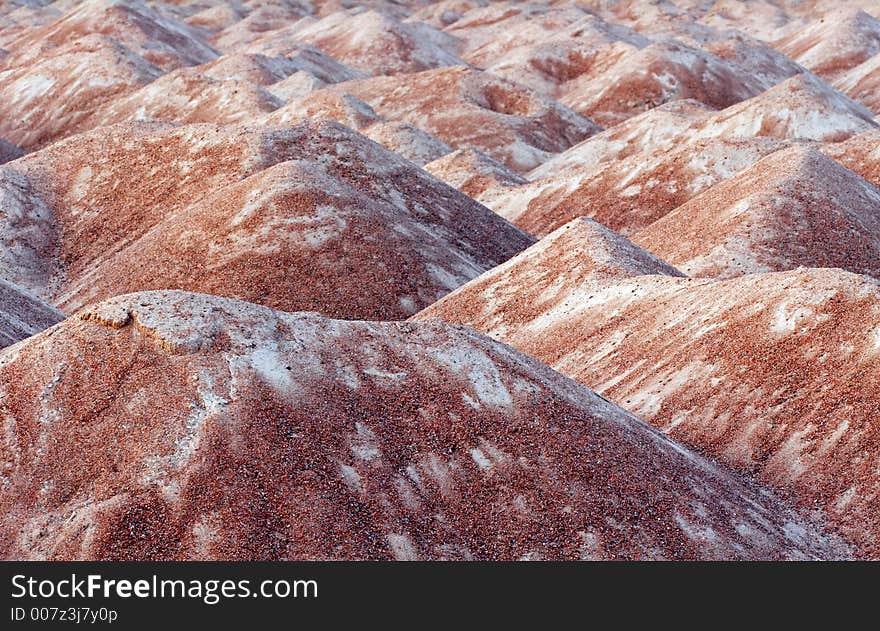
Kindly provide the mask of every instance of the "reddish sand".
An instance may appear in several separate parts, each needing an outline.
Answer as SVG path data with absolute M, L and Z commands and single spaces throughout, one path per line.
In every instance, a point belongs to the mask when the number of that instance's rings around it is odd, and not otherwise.
M 872 455 L 878 436 L 880 369 L 880 288 L 876 280 L 838 270 L 812 269 L 749 275 L 722 282 L 676 278 L 677 272 L 626 242 L 576 220 L 505 264 L 457 290 L 416 317 L 465 324 L 510 344 L 595 390 L 686 444 L 762 480 L 810 510 L 818 510 L 868 557 L 880 557 L 880 524 L 877 500 L 880 481 Z
M 753 559 L 835 557 L 847 550 L 766 494 L 719 467 L 682 449 L 632 416 L 531 359 L 466 329 L 437 324 L 340 322 L 308 314 L 287 314 L 227 299 L 173 292 L 133 294 L 91 307 L 51 331 L 0 354 L 0 416 L 17 420 L 0 446 L 5 484 L 0 489 L 0 557 L 39 559 Z
M 772 154 L 728 180 L 709 189 L 633 236 L 636 242 L 678 267 L 688 275 L 725 278 L 750 273 L 787 270 L 799 267 L 834 267 L 880 277 L 880 189 L 812 148 L 796 146 Z
M 19 0 L 0 3 L 0 349 L 0 558 L 473 559 L 667 558 L 684 559 L 880 558 L 877 367 L 880 332 L 880 4 L 866 0 L 628 0 L 576 2 L 552 0 Z M 457 326 L 422 322 L 437 316 Z
M 516 254 L 534 240 L 482 206 L 362 136 L 333 122 L 307 122 L 286 128 L 219 127 L 206 125 L 124 124 L 76 136 L 10 164 L 33 188 L 24 200 L 25 214 L 50 213 L 53 240 L 32 253 L 43 269 L 61 268 L 52 275 L 34 278 L 28 288 L 70 311 L 98 299 L 140 289 L 180 288 L 240 298 L 288 310 L 311 310 L 341 318 L 400 319 L 415 313 L 458 286 Z
M 552 100 L 519 84 L 494 77 L 490 74 L 463 67 L 453 67 L 427 71 L 405 76 L 383 77 L 342 83 L 329 89 L 347 92 L 370 104 L 376 112 L 387 118 L 405 120 L 430 133 L 455 148 L 470 148 L 480 150 L 518 172 L 529 171 L 553 154 L 563 150 L 598 131 L 596 124 Z

